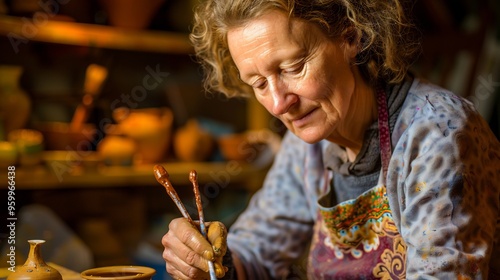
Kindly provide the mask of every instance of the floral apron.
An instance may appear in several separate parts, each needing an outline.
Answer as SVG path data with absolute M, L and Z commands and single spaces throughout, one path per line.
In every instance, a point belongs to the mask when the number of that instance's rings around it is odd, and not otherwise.
M 378 185 L 365 192 L 358 197 L 341 203 L 333 207 L 325 207 L 320 197 L 318 201 L 318 221 L 314 228 L 314 233 L 309 255 L 308 266 L 308 279 L 404 279 L 406 271 L 406 245 L 399 233 L 393 220 L 386 192 L 385 183 L 391 152 L 390 134 L 386 96 L 385 91 L 377 89 L 379 134 L 382 163 L 382 170 Z M 323 197 L 329 197 L 331 190 Z

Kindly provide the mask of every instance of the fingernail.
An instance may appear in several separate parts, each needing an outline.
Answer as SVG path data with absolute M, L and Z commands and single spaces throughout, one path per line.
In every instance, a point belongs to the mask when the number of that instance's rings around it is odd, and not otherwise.
M 223 270 L 218 267 L 215 269 L 216 275 L 219 278 L 224 276 L 227 271 L 228 270 Z
M 204 250 L 203 257 L 209 260 L 212 260 L 213 262 L 214 257 L 213 252 L 208 250 L 206 250 L 205 252 Z
M 221 248 L 219 247 L 214 247 L 212 248 L 216 255 L 220 255 Z

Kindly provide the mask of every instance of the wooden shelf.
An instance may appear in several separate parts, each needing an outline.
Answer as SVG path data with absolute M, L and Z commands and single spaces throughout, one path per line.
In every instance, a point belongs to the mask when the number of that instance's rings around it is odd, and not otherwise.
M 193 50 L 187 34 L 159 31 L 139 31 L 107 26 L 48 20 L 37 24 L 30 19 L 2 15 L 0 18 L 0 35 L 6 36 L 15 41 L 23 41 L 30 40 L 42 42 L 100 48 L 123 50 L 176 54 L 191 54 Z
M 170 54 L 189 55 L 194 53 L 193 48 L 187 34 L 161 31 L 141 30 L 131 30 L 122 28 L 90 24 L 50 20 L 38 23 L 29 18 L 0 15 L 0 35 L 11 40 L 22 40 L 23 43 L 33 41 L 55 44 L 81 46 L 85 47 L 142 52 L 151 52 L 159 54 Z M 53 162 L 46 162 L 35 167 L 20 167 L 16 169 L 16 188 L 26 190 L 79 189 L 155 186 L 159 186 L 153 174 L 153 165 L 136 165 L 128 167 L 112 167 L 83 162 L 81 166 L 67 168 L 67 164 L 59 167 Z M 200 187 L 210 183 L 223 187 L 228 185 L 240 187 L 252 192 L 260 188 L 264 177 L 267 172 L 267 167 L 257 167 L 249 163 L 231 162 L 166 162 L 162 164 L 168 170 L 172 184 L 190 184 L 188 177 L 191 170 L 196 170 L 199 178 Z M 250 129 L 264 128 L 269 123 L 268 114 L 264 117 L 256 118 L 252 117 L 249 123 Z M 262 114 L 262 109 L 254 100 L 250 107 L 251 116 L 256 116 Z
M 30 190 L 43 189 L 105 188 L 139 186 L 159 186 L 154 176 L 153 170 L 154 164 L 137 165 L 128 167 L 114 166 L 100 166 L 82 165 L 71 169 L 59 164 L 48 163 L 34 167 L 26 168 L 20 167 L 16 169 L 16 189 Z M 200 188 L 207 186 L 222 188 L 235 185 L 252 192 L 260 188 L 262 181 L 267 169 L 256 167 L 250 164 L 233 161 L 216 163 L 208 162 L 190 162 L 161 163 L 169 173 L 172 184 L 189 184 L 189 172 L 193 169 L 197 171 Z

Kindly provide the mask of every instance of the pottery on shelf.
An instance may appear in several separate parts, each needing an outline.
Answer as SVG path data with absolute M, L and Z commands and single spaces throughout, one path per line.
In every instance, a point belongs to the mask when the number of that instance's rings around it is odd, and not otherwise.
M 166 107 L 158 108 L 144 108 L 138 109 L 118 108 L 113 111 L 113 117 L 117 123 L 114 133 L 120 135 L 128 137 L 134 141 L 135 145 L 135 154 L 134 163 L 143 164 L 148 164 L 160 162 L 166 158 L 170 147 L 173 121 L 173 113 L 171 109 Z
M 136 30 L 145 29 L 150 25 L 151 21 L 165 0 L 135 1 L 137 0 L 101 0 L 100 3 L 108 15 L 109 21 L 111 25 L 118 27 Z
M 40 247 L 46 240 L 28 240 L 30 248 L 26 262 L 21 266 L 17 266 L 14 272 L 10 273 L 7 278 L 7 280 L 26 280 L 30 279 L 43 280 L 62 280 L 61 274 L 54 268 L 46 264 L 42 257 Z
M 177 130 L 174 135 L 173 144 L 175 153 L 178 159 L 182 161 L 204 161 L 208 159 L 214 150 L 215 144 L 214 137 L 207 131 L 201 127 L 196 119 L 190 119 L 185 125 Z
M 136 151 L 136 145 L 133 139 L 124 136 L 116 135 L 107 135 L 101 140 L 97 146 L 97 151 L 105 164 L 111 166 L 129 166 L 133 164 L 134 155 Z
M 31 100 L 21 87 L 19 81 L 22 74 L 23 68 L 18 66 L 11 66 L 1 65 L 0 70 L 0 141 L 5 139 L 10 131 L 24 127 L 28 121 L 31 114 Z
M 10 132 L 7 136 L 7 140 L 15 145 L 17 149 L 18 153 L 18 163 L 23 166 L 34 166 L 39 164 L 42 160 L 42 153 L 44 149 L 44 141 L 42 133 L 39 131 L 31 129 L 17 129 Z

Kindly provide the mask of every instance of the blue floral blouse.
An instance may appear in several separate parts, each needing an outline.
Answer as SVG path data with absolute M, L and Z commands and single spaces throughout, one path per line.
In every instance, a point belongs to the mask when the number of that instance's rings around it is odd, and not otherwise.
M 448 91 L 418 79 L 413 79 L 403 94 L 403 98 L 391 125 L 393 150 L 386 182 L 387 193 L 394 220 L 399 231 L 407 245 L 406 274 L 407 279 L 461 279 L 486 279 L 489 275 L 500 275 L 500 155 L 500 144 L 488 126 L 469 101 L 454 95 Z M 315 144 L 308 144 L 288 132 L 261 189 L 254 195 L 248 207 L 231 227 L 228 238 L 228 245 L 232 253 L 240 258 L 246 269 L 248 279 L 279 279 L 293 276 L 304 280 L 306 266 L 305 262 L 317 213 L 317 201 L 324 193 L 329 180 L 339 177 L 346 185 L 334 190 L 333 203 L 339 203 L 357 196 L 379 180 L 380 164 L 376 164 L 374 173 L 360 174 L 346 168 L 347 156 L 343 149 L 325 140 Z M 375 133 L 367 134 L 365 148 L 368 154 L 372 149 L 369 144 L 379 136 Z M 357 185 L 349 185 L 351 178 Z

